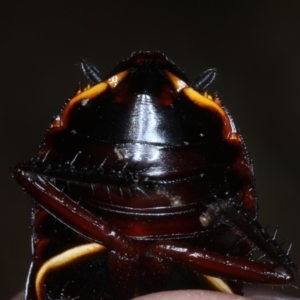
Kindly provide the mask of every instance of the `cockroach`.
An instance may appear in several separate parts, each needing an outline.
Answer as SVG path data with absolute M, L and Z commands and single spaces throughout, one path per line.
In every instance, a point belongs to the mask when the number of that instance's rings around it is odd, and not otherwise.
M 258 205 L 252 165 L 242 136 L 236 129 L 232 118 L 217 96 L 211 96 L 206 90 L 216 75 L 216 69 L 208 69 L 192 83 L 181 70 L 161 52 L 140 51 L 118 64 L 106 78 L 102 78 L 96 67 L 85 60 L 81 61 L 82 70 L 91 84 L 85 89 L 78 88 L 74 96 L 66 102 L 60 113 L 52 122 L 40 147 L 38 154 L 28 161 L 17 164 L 13 170 L 13 177 L 34 200 L 32 215 L 32 240 L 33 258 L 28 277 L 25 300 L 58 299 L 68 299 L 110 299 L 127 300 L 136 296 L 158 291 L 195 288 L 216 290 L 228 293 L 241 293 L 240 283 L 257 283 L 275 285 L 288 285 L 294 281 L 296 267 L 290 258 L 266 232 L 257 220 Z M 257 248 L 267 256 L 268 260 L 264 262 L 252 259 L 252 251 Z

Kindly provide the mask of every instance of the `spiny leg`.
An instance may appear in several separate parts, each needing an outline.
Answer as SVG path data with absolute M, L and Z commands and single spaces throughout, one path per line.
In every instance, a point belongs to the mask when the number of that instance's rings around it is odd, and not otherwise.
M 267 256 L 278 264 L 283 266 L 287 270 L 291 273 L 295 274 L 298 270 L 287 254 L 283 252 L 280 246 L 276 243 L 275 239 L 269 236 L 265 230 L 257 221 L 250 218 L 247 213 L 241 210 L 234 206 L 233 202 L 229 200 L 228 202 L 224 202 L 221 206 L 221 213 L 231 221 L 261 250 L 266 253 Z
M 204 274 L 209 276 L 220 277 L 233 280 L 237 280 L 250 283 L 257 283 L 285 285 L 290 284 L 294 279 L 293 273 L 278 264 L 265 264 L 234 257 L 231 257 L 213 252 L 206 251 L 198 247 L 192 247 L 184 243 L 168 241 L 164 242 L 157 242 L 149 247 L 149 254 L 160 257 L 160 258 L 172 260 L 186 266 L 190 269 L 199 273 Z
M 130 239 L 118 232 L 117 230 L 101 220 L 75 202 L 65 194 L 59 190 L 46 178 L 31 172 L 26 163 L 18 164 L 13 171 L 13 175 L 20 185 L 24 188 L 26 192 L 34 198 L 42 207 L 56 218 L 69 227 L 91 240 L 102 244 L 109 249 L 117 251 L 122 255 L 130 259 L 135 259 L 136 256 L 133 244 Z

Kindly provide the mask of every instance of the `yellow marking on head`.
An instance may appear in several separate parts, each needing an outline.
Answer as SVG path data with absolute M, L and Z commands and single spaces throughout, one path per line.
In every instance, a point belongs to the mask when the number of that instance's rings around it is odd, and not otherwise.
M 97 243 L 89 243 L 91 244 L 86 244 L 75 247 L 65 251 L 51 258 L 44 263 L 39 270 L 36 277 L 35 284 L 36 294 L 38 300 L 42 300 L 44 299 L 43 295 L 44 283 L 47 276 L 50 272 L 56 269 L 66 265 L 84 256 L 87 256 L 99 252 L 103 251 L 107 248 Z
M 221 279 L 214 277 L 206 275 L 201 274 L 202 277 L 217 291 L 229 294 L 234 294 L 234 293 L 230 287 Z

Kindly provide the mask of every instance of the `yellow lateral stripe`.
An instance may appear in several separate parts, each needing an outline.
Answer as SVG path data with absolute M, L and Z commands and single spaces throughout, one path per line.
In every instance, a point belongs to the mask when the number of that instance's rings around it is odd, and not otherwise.
M 88 101 L 98 96 L 105 91 L 108 87 L 113 88 L 114 88 L 127 76 L 129 71 L 127 70 L 122 72 L 121 72 L 116 75 L 113 76 L 106 81 L 105 82 L 101 82 L 90 88 L 85 89 L 83 92 L 77 95 L 73 98 L 70 101 L 66 106 L 60 117 L 60 126 L 66 126 L 68 120 L 68 116 L 70 112 L 75 104 L 84 100 Z
M 192 101 L 197 105 L 206 109 L 208 109 L 215 112 L 219 114 L 223 120 L 224 125 L 223 134 L 225 139 L 230 138 L 231 134 L 232 134 L 232 130 L 229 118 L 227 114 L 224 110 L 220 105 L 213 101 L 212 97 L 206 93 L 206 94 L 203 95 L 199 93 L 192 88 L 188 86 L 187 85 L 186 83 L 170 72 L 169 71 L 165 71 L 177 92 L 182 92 Z
M 186 87 L 188 88 L 184 88 L 183 91 L 189 98 L 191 100 L 196 104 L 202 107 L 210 109 L 210 110 L 218 112 L 223 118 L 228 118 L 226 113 L 220 106 L 210 99 L 202 95 L 196 91 L 192 88 L 190 87 Z
M 70 100 L 69 104 L 72 105 L 77 102 L 84 99 L 91 99 L 96 96 L 97 96 L 107 89 L 108 85 L 106 82 L 102 82 L 88 89 L 77 95 L 72 99 Z
M 234 293 L 230 287 L 221 279 L 214 277 L 212 277 L 207 275 L 203 275 L 202 273 L 202 275 L 207 282 L 217 291 L 229 294 L 234 294 Z
M 216 103 L 208 98 L 205 97 L 190 87 L 187 87 L 182 90 L 188 98 L 192 101 L 197 105 L 201 107 L 206 108 L 210 110 L 218 113 L 222 118 L 224 125 L 223 131 L 224 137 L 225 139 L 229 138 L 232 132 L 232 130 L 229 118 L 226 112 Z
M 81 101 L 85 99 L 91 99 L 97 96 L 102 93 L 108 88 L 108 84 L 106 82 L 102 82 L 98 84 L 87 90 L 86 90 L 72 98 L 65 108 L 61 115 L 61 126 L 62 126 L 66 125 L 67 117 L 69 113 L 72 108 L 76 103 Z
M 51 258 L 45 262 L 39 270 L 36 277 L 35 284 L 36 292 L 38 300 L 43 300 L 43 294 L 44 282 L 46 277 L 48 273 L 54 270 L 80 258 L 89 255 L 102 251 L 106 249 L 105 247 L 99 244 L 95 243 L 89 243 L 91 244 L 86 244 L 74 247 L 63 252 Z

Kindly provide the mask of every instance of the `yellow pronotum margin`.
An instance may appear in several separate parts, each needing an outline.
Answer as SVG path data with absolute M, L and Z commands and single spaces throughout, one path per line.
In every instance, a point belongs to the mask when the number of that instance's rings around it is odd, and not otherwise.
M 86 244 L 75 247 L 65 251 L 53 257 L 44 263 L 39 270 L 35 282 L 36 294 L 38 300 L 43 300 L 43 294 L 44 282 L 48 274 L 52 271 L 56 269 L 74 261 L 84 256 L 87 256 L 99 252 L 103 251 L 107 248 L 99 244 L 95 243 L 89 243 L 91 244 Z
M 106 81 L 105 82 L 101 82 L 77 95 L 73 98 L 70 101 L 66 106 L 61 115 L 61 122 L 60 126 L 62 126 L 62 127 L 66 125 L 69 113 L 75 104 L 84 100 L 88 100 L 92 99 L 96 97 L 105 91 L 108 87 L 113 88 L 114 88 L 128 75 L 128 71 L 123 71 L 113 76 Z
M 205 108 L 217 113 L 219 115 L 220 115 L 223 121 L 224 125 L 223 134 L 225 139 L 230 138 L 232 131 L 229 118 L 227 114 L 224 110 L 220 105 L 213 101 L 211 97 L 206 97 L 206 96 L 199 93 L 192 88 L 190 87 L 184 82 L 173 74 L 167 71 L 166 72 L 166 73 L 172 83 L 177 91 L 178 92 L 182 92 L 193 102 L 197 105 L 201 107 Z
M 224 124 L 223 131 L 223 135 L 225 139 L 229 138 L 233 138 L 233 134 L 229 118 L 227 114 L 222 107 L 211 99 L 211 97 L 207 97 L 199 93 L 189 86 L 183 81 L 170 72 L 166 71 L 166 73 L 169 78 L 178 92 L 182 92 L 193 102 L 197 105 L 204 108 L 208 109 L 220 115 L 222 119 Z M 69 113 L 75 104 L 84 100 L 88 101 L 94 98 L 102 93 L 109 88 L 114 88 L 127 76 L 129 71 L 127 70 L 114 75 L 106 81 L 98 84 L 90 88 L 75 96 L 66 106 L 61 115 L 60 120 L 60 127 L 64 127 L 67 125 L 68 117 Z

